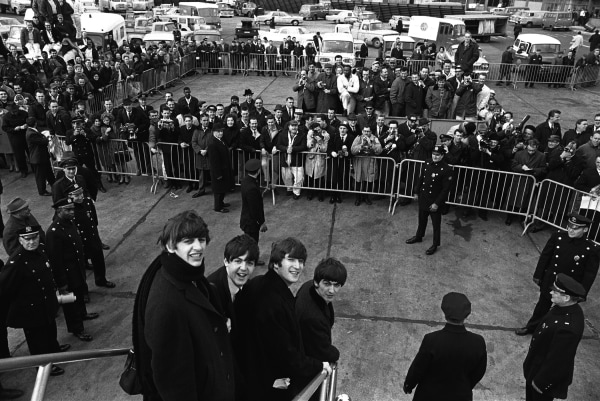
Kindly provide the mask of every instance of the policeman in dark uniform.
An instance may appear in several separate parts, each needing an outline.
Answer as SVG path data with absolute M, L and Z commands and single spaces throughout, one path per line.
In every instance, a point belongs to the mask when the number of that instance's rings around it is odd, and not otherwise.
M 98 230 L 98 220 L 94 202 L 88 197 L 84 196 L 83 188 L 78 183 L 73 183 L 67 190 L 69 198 L 75 203 L 75 211 L 74 222 L 80 234 L 84 249 L 85 257 L 91 259 L 93 267 L 96 286 L 111 288 L 115 287 L 114 283 L 106 279 L 106 269 L 102 246 Z
M 101 181 L 100 173 L 96 169 L 96 163 L 93 149 L 93 145 L 96 139 L 93 133 L 86 128 L 84 124 L 84 120 L 80 118 L 76 118 L 72 120 L 72 129 L 67 131 L 65 141 L 66 145 L 71 145 L 76 158 L 79 164 L 84 165 L 91 170 L 98 184 L 99 188 L 103 188 Z
M 526 401 L 550 401 L 555 398 L 567 399 L 568 387 L 572 382 L 574 370 L 574 361 L 578 345 L 583 335 L 584 329 L 584 314 L 578 303 L 583 300 L 587 292 L 584 286 L 571 277 L 563 273 L 559 273 L 555 277 L 554 283 L 550 291 L 553 306 L 537 327 L 533 335 L 526 358 L 523 364 L 523 371 L 526 382 Z
M 8 256 L 10 256 L 20 247 L 18 231 L 23 228 L 29 226 L 38 226 L 39 224 L 35 217 L 31 213 L 28 201 L 18 197 L 10 201 L 7 206 L 6 209 L 10 216 L 6 223 L 3 233 L 2 239 L 5 250 Z M 45 244 L 45 233 L 40 230 L 40 242 Z
M 441 145 L 436 145 L 432 152 L 432 158 L 426 162 L 415 190 L 414 198 L 419 201 L 418 226 L 416 235 L 405 241 L 408 244 L 413 244 L 422 241 L 426 229 L 428 216 L 431 216 L 434 234 L 432 246 L 426 250 L 426 255 L 433 255 L 440 244 L 441 218 L 441 210 L 445 203 L 451 186 L 453 173 L 451 168 L 443 159 L 445 152 L 445 148 Z
M 552 235 L 543 249 L 533 276 L 533 280 L 540 288 L 540 295 L 531 317 L 525 327 L 519 328 L 514 332 L 518 335 L 525 335 L 533 333 L 539 323 L 552 306 L 550 291 L 557 275 L 563 273 L 571 277 L 583 286 L 585 290 L 584 298 L 589 291 L 596 277 L 599 267 L 600 261 L 598 253 L 600 249 L 590 240 L 585 237 L 592 220 L 576 213 L 569 213 L 568 218 L 567 232 L 560 230 Z
M 261 166 L 260 159 L 250 159 L 245 164 L 245 169 L 247 174 L 243 179 L 241 185 L 242 207 L 240 221 L 240 227 L 245 233 L 251 237 L 258 243 L 259 239 L 259 232 L 267 232 L 267 226 L 265 222 L 263 198 L 258 181 L 258 177 Z M 260 261 L 257 264 L 261 265 L 265 263 Z
M 41 226 L 25 226 L 18 231 L 20 247 L 9 259 L 0 273 L 0 291 L 9 305 L 7 320 L 7 326 L 15 328 L 23 328 L 28 347 L 31 355 L 35 355 L 65 351 L 71 347 L 67 344 L 59 346 L 57 339 L 57 328 L 55 320 L 58 308 L 58 304 L 53 276 L 49 261 L 44 249 L 44 245 L 40 245 L 40 238 Z M 63 374 L 64 370 L 57 366 L 52 366 L 51 375 L 55 376 Z
M 57 200 L 53 206 L 56 210 L 57 217 L 46 232 L 46 247 L 57 288 L 62 295 L 71 292 L 77 297 L 74 303 L 63 304 L 63 310 L 68 331 L 83 341 L 91 341 L 93 337 L 85 332 L 83 321 L 98 318 L 98 313 L 87 313 L 84 298 L 87 288 L 85 277 L 85 260 L 83 244 L 77 229 L 73 221 L 75 214 L 75 206 L 72 200 L 68 198 Z

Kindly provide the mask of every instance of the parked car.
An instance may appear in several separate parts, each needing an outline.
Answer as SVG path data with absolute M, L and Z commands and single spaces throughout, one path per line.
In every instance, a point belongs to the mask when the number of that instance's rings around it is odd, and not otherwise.
M 98 12 L 100 11 L 94 0 L 80 0 L 81 9 L 83 13 L 87 13 Z
M 542 59 L 544 64 L 551 64 L 556 55 L 561 49 L 561 44 L 559 40 L 548 35 L 536 34 L 520 34 L 513 44 L 513 49 L 518 62 L 527 62 L 530 55 L 535 53 L 537 49 L 541 50 Z
M 397 15 L 393 15 L 389 21 L 390 30 L 391 29 L 399 31 L 408 31 L 410 23 L 410 17 L 406 16 Z
M 248 38 L 253 38 L 254 36 L 258 36 L 259 30 L 254 25 L 254 21 L 250 20 L 242 20 L 240 25 L 235 28 L 235 39 Z
M 9 32 L 12 25 L 19 25 L 21 24 L 17 19 L 9 17 L 0 17 L 0 34 L 5 40 L 8 36 Z
M 529 28 L 536 27 L 542 27 L 542 20 L 545 12 L 541 11 L 520 11 L 510 17 L 509 21 L 514 23 L 518 22 L 525 27 Z
M 255 19 L 260 25 L 260 23 L 268 25 L 273 18 L 276 24 L 290 25 L 298 25 L 302 21 L 302 17 L 298 16 L 291 15 L 286 12 L 280 11 L 271 11 L 264 14 L 265 15 L 256 16 Z
M 193 32 L 193 36 L 198 44 L 206 38 L 208 41 L 213 42 L 213 41 L 219 43 L 222 36 L 220 31 L 213 26 L 209 25 L 198 25 Z
M 219 16 L 222 18 L 233 18 L 235 14 L 235 10 L 230 4 L 222 2 L 216 4 L 219 8 Z
M 289 36 L 294 37 L 302 43 L 312 39 L 314 35 L 307 29 L 303 27 L 281 27 L 283 28 L 276 29 L 275 32 L 265 31 L 259 31 L 257 35 L 261 38 L 267 37 L 267 39 L 272 41 L 278 45 L 282 43 L 283 39 Z
M 31 7 L 31 0 L 11 0 L 10 3 L 10 7 L 14 13 L 20 15 L 25 14 L 25 10 Z
M 334 14 L 327 15 L 325 18 L 327 21 L 331 21 L 335 23 L 342 23 L 346 17 L 353 17 L 355 16 L 353 12 L 348 10 L 343 10 L 338 13 Z
M 327 7 L 321 4 L 303 4 L 299 10 L 299 14 L 303 20 L 311 20 L 326 19 L 326 17 L 329 13 Z

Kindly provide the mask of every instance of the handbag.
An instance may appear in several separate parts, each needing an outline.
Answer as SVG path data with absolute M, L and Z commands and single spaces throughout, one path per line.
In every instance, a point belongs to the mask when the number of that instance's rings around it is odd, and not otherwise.
M 130 349 L 125 363 L 124 370 L 120 377 L 119 384 L 122 389 L 126 393 L 130 395 L 136 395 L 141 394 L 142 390 L 142 386 L 137 372 L 135 360 L 135 355 L 133 349 Z

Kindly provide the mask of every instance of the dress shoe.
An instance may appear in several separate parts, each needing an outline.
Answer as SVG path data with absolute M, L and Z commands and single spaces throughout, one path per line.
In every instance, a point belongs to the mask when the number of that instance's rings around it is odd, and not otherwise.
M 93 337 L 89 334 L 86 333 L 82 331 L 83 332 L 74 333 L 72 334 L 82 341 L 88 342 L 93 340 Z
M 18 389 L 13 389 L 4 388 L 0 389 L 0 400 L 10 400 L 19 398 L 23 396 L 24 392 L 23 391 Z
M 101 193 L 105 193 L 107 192 L 106 188 L 102 185 L 100 185 L 99 184 L 98 189 Z
M 372 205 L 372 202 L 369 196 L 366 196 L 365 199 L 365 203 L 368 205 Z
M 192 196 L 192 198 L 197 198 L 202 196 L 205 195 L 205 191 L 199 191 L 195 193 Z
M 432 245 L 431 247 L 427 249 L 425 253 L 427 254 L 425 255 L 432 255 L 436 252 L 437 248 L 437 245 Z
M 22 178 L 26 178 L 28 174 L 27 172 L 21 172 L 20 177 Z
M 40 196 L 49 196 L 53 195 L 51 193 L 46 191 L 46 192 L 41 193 Z
M 534 333 L 533 332 L 533 330 L 531 330 L 526 327 L 522 327 L 515 330 L 515 334 L 519 336 L 523 336 Z
M 312 200 L 313 196 L 310 192 L 306 197 L 306 198 L 308 201 Z
M 354 204 L 356 205 L 354 206 L 359 206 L 361 205 L 361 201 L 360 199 L 356 199 Z
M 422 238 L 420 237 L 414 236 L 405 241 L 406 244 L 412 244 L 422 242 Z
M 336 203 L 336 198 L 332 196 L 330 199 L 329 203 L 332 204 Z
M 61 352 L 65 352 L 71 348 L 71 345 L 69 344 L 63 344 L 59 346 L 60 353 Z
M 299 195 L 298 195 L 294 194 L 293 197 L 294 200 L 298 200 L 302 197 Z
M 64 374 L 64 369 L 63 369 L 58 366 L 52 366 L 50 374 L 50 376 L 58 376 Z
M 291 191 L 287 191 L 286 194 L 286 196 L 292 196 L 293 194 L 293 192 Z
M 83 316 L 82 320 L 93 320 L 98 318 L 99 316 L 99 314 L 97 313 L 87 313 L 87 314 Z
M 103 250 L 109 250 L 110 248 L 110 246 L 104 243 L 103 242 L 101 246 Z
M 222 213 L 228 213 L 229 211 L 229 209 L 223 208 L 219 209 L 215 209 L 215 212 Z
M 102 282 L 96 282 L 96 286 L 100 287 L 111 288 L 115 288 L 116 286 L 116 284 L 107 280 L 106 280 Z
M 229 203 L 224 202 L 223 204 L 222 202 L 222 207 L 227 208 L 231 206 L 231 204 Z

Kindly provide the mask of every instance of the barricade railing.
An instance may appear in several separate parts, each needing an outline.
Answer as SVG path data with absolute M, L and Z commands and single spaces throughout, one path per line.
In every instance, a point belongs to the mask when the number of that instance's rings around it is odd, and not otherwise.
M 295 74 L 300 71 L 298 65 L 306 65 L 302 58 L 299 60 L 291 54 L 238 53 L 220 52 L 202 53 L 197 54 L 196 66 L 200 73 L 207 74 L 222 71 L 227 74 L 246 74 L 255 73 L 259 74 L 270 73 L 276 73 Z
M 453 170 L 453 182 L 447 200 L 448 204 L 492 211 L 501 212 L 527 217 L 531 215 L 532 204 L 536 190 L 536 180 L 532 175 L 454 165 Z M 399 165 L 399 177 L 395 201 L 392 210 L 393 215 L 400 198 L 413 198 L 415 191 L 420 179 L 424 165 L 424 161 L 409 159 L 405 159 Z
M 574 89 L 579 86 L 582 87 L 595 86 L 599 78 L 600 66 L 594 65 L 587 65 L 583 67 L 576 67 L 573 71 L 571 78 L 571 87 Z
M 584 191 L 578 190 L 570 186 L 548 179 L 546 179 L 540 182 L 538 195 L 535 202 L 532 207 L 532 219 L 524 228 L 523 235 L 532 225 L 536 225 L 536 221 L 561 229 L 566 230 L 568 213 L 575 212 L 591 219 L 592 223 L 586 234 L 589 239 L 593 240 L 596 244 L 600 244 L 600 197 L 594 195 Z
M 336 192 L 349 193 L 366 196 L 371 195 L 390 197 L 389 209 L 391 208 L 394 191 L 396 187 L 396 163 L 393 158 L 371 155 L 358 155 L 352 156 L 349 149 L 343 154 L 339 154 L 335 157 L 330 157 L 326 153 L 304 152 L 289 154 L 282 152 L 278 152 L 279 157 L 274 157 L 272 161 L 272 188 L 283 188 L 298 195 L 303 191 L 317 192 L 317 196 L 325 196 Z M 275 204 L 275 196 L 273 196 L 273 204 Z
M 201 170 L 208 170 L 208 158 L 207 158 L 205 167 L 196 164 L 196 155 L 191 144 L 184 147 L 180 144 L 159 142 L 156 147 L 160 153 L 162 161 L 160 170 L 162 173 L 157 173 L 159 177 L 169 181 L 175 181 L 193 183 L 199 181 Z
M 188 75 L 192 72 L 195 72 L 196 68 L 196 53 L 184 55 L 181 59 L 180 64 L 180 74 L 183 76 Z M 228 55 L 224 62 L 224 64 L 226 60 L 226 63 L 228 69 L 230 64 L 229 62 L 229 58 Z
M 542 84 L 567 87 L 571 85 L 575 68 L 571 66 L 542 64 L 542 65 L 519 64 L 514 76 L 514 88 L 516 89 L 518 84 Z
M 309 401 L 313 395 L 318 390 L 319 392 L 318 401 L 334 401 L 336 397 L 337 383 L 337 363 L 331 364 L 332 371 L 331 375 L 327 375 L 327 371 L 323 371 L 318 374 L 294 397 L 292 401 Z
M 263 189 L 263 193 L 271 189 L 272 166 L 273 158 L 277 158 L 279 156 L 267 152 L 255 151 L 250 152 L 242 149 L 231 149 L 231 167 L 234 178 L 234 183 L 236 186 L 240 186 L 242 181 L 247 174 L 245 170 L 245 163 L 251 159 L 257 159 L 261 161 L 261 167 L 258 178 L 259 186 Z

